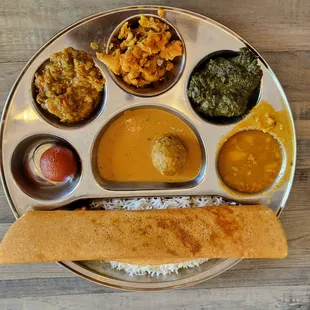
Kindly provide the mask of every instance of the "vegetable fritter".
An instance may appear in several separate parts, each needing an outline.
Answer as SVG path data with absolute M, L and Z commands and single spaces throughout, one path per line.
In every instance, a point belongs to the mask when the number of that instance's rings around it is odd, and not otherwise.
M 141 14 L 140 18 L 138 28 L 131 28 L 131 25 L 127 22 L 122 26 L 118 35 L 109 46 L 111 53 L 107 54 L 103 53 L 96 53 L 99 60 L 103 62 L 115 75 L 120 75 L 125 82 L 136 87 L 142 87 L 158 81 L 164 79 L 167 71 L 171 71 L 174 66 L 173 60 L 178 56 L 183 55 L 183 48 L 181 40 L 171 40 L 172 35 L 167 24 L 153 17 L 147 17 Z
M 188 153 L 187 149 L 182 140 L 177 137 L 173 135 L 165 135 L 156 141 L 153 146 L 151 155 L 153 164 L 159 172 L 163 175 L 171 176 L 175 175 L 181 171 L 185 164 L 187 160 Z

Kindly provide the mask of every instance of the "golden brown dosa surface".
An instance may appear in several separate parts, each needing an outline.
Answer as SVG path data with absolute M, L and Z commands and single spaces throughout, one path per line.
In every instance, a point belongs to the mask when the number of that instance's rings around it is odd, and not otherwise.
M 10 228 L 0 244 L 0 263 L 12 263 L 87 260 L 114 260 L 139 264 L 157 264 L 172 263 L 197 258 L 282 258 L 287 256 L 287 244 L 285 234 L 279 221 L 271 209 L 263 206 L 224 206 L 180 209 L 130 211 L 30 211 L 16 221 Z

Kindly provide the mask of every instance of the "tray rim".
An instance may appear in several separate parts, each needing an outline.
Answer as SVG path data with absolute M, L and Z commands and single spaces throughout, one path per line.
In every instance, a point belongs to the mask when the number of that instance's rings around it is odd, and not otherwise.
M 3 145 L 4 129 L 6 118 L 12 97 L 24 74 L 32 63 L 40 54 L 44 49 L 61 36 L 77 26 L 103 16 L 127 10 L 150 9 L 157 9 L 161 8 L 170 10 L 206 21 L 226 31 L 235 37 L 244 44 L 250 48 L 260 57 L 260 61 L 264 64 L 272 76 L 283 98 L 287 107 L 287 111 L 291 120 L 293 144 L 293 163 L 287 188 L 283 197 L 283 206 L 280 207 L 275 215 L 280 216 L 284 208 L 292 188 L 296 167 L 297 149 L 296 145 L 297 141 L 294 120 L 290 105 L 285 93 L 277 77 L 271 68 L 265 60 L 255 48 L 240 36 L 228 27 L 213 19 L 197 12 L 173 6 L 149 5 L 135 5 L 131 6 L 119 7 L 89 15 L 71 24 L 51 37 L 46 43 L 42 45 L 26 64 L 16 79 L 7 96 L 1 117 L 0 134 L 0 151 L 1 155 L 0 164 L 0 177 L 4 192 L 11 210 L 17 220 L 20 216 L 15 207 L 8 189 L 4 173 L 3 164 Z M 230 263 L 224 269 L 210 276 L 205 277 L 203 276 L 206 271 L 193 276 L 189 276 L 186 280 L 173 280 L 165 283 L 163 287 L 155 287 L 160 283 L 143 283 L 144 288 L 139 288 L 122 285 L 117 285 L 91 278 L 68 265 L 72 264 L 77 265 L 75 262 L 56 262 L 81 277 L 98 284 L 104 285 L 108 287 L 125 290 L 140 291 L 154 291 L 172 289 L 183 287 L 191 286 L 205 281 L 219 275 L 229 269 L 243 259 L 226 259 L 225 261 Z M 109 280 L 109 277 L 101 275 L 104 280 Z M 128 282 L 124 280 L 116 280 L 116 282 Z M 192 278 L 194 281 L 187 281 Z

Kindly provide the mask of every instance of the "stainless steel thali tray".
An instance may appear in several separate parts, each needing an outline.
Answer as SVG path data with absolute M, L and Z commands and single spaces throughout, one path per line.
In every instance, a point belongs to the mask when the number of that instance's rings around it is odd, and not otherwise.
M 242 47 L 247 46 L 254 50 L 248 43 L 226 27 L 204 16 L 178 8 L 165 7 L 165 17 L 175 28 L 183 40 L 186 53 L 177 81 L 166 91 L 156 96 L 143 97 L 130 94 L 117 85 L 106 67 L 94 57 L 94 61 L 106 79 L 104 94 L 100 107 L 95 116 L 86 123 L 73 127 L 64 127 L 44 117 L 36 107 L 32 94 L 32 85 L 34 74 L 38 68 L 51 54 L 69 46 L 83 50 L 94 56 L 94 52 L 90 47 L 91 42 L 96 41 L 103 45 L 107 43 L 116 26 L 128 17 L 139 14 L 157 14 L 158 6 L 137 6 L 111 10 L 90 16 L 70 26 L 55 36 L 40 49 L 27 64 L 14 85 L 8 97 L 2 117 L 1 130 L 1 163 L 2 181 L 7 198 L 15 217 L 21 216 L 29 207 L 42 206 L 47 209 L 67 205 L 80 199 L 121 197 L 211 195 L 220 196 L 245 204 L 263 204 L 269 206 L 279 215 L 284 207 L 291 188 L 295 168 L 296 144 L 293 120 L 288 101 L 278 80 L 264 59 L 260 56 L 259 63 L 263 71 L 263 77 L 260 98 L 270 102 L 276 110 L 286 109 L 289 113 L 293 132 L 293 162 L 289 179 L 279 187 L 272 189 L 268 194 L 246 195 L 236 195 L 222 186 L 217 173 L 216 162 L 217 150 L 220 139 L 231 131 L 236 124 L 222 125 L 215 125 L 202 120 L 192 108 L 186 94 L 186 90 L 190 74 L 199 61 L 211 53 L 223 50 L 238 50 Z M 163 183 L 159 187 L 142 184 L 129 185 L 123 184 L 121 188 L 99 180 L 94 165 L 94 152 L 98 136 L 108 123 L 123 111 L 141 106 L 153 106 L 165 109 L 185 120 L 195 130 L 203 149 L 203 166 L 199 175 L 196 179 L 181 186 L 167 186 Z M 237 263 L 239 259 L 211 260 L 197 267 L 183 270 L 177 274 L 159 277 L 137 276 L 133 277 L 103 264 L 98 265 L 88 262 L 62 262 L 61 264 L 79 275 L 92 281 L 112 287 L 133 290 L 156 290 L 174 288 L 191 285 L 213 277 L 228 269 Z M 81 174 L 68 185 L 51 188 L 47 186 L 33 187 L 24 180 L 19 168 L 25 159 L 31 161 L 31 151 L 41 145 L 64 140 L 70 144 L 81 158 Z

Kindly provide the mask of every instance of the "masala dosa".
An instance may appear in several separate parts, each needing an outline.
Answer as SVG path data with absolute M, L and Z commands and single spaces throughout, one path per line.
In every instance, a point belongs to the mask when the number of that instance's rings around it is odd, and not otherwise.
M 16 263 L 87 260 L 114 260 L 145 265 L 172 263 L 197 258 L 284 258 L 287 254 L 287 244 L 285 234 L 279 220 L 271 209 L 263 206 L 220 206 L 179 209 L 127 211 L 30 211 L 20 218 L 9 228 L 0 245 L 0 263 Z

